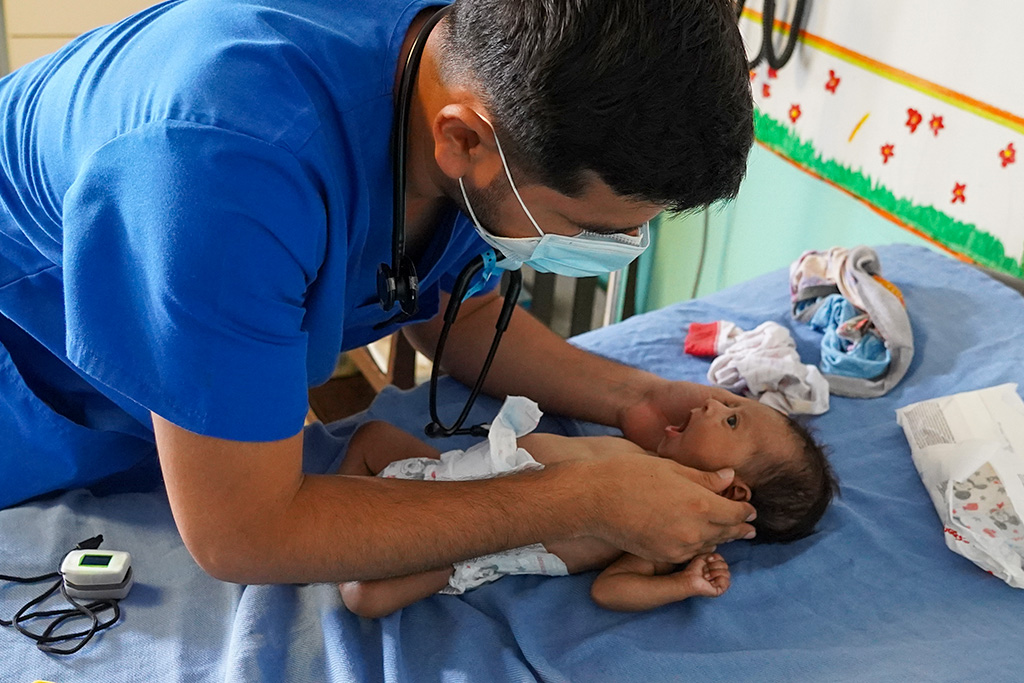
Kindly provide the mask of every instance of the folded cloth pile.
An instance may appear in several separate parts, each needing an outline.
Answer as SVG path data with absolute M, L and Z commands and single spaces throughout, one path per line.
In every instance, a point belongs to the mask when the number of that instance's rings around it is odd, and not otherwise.
M 707 374 L 708 380 L 715 385 L 746 395 L 787 414 L 822 414 L 829 408 L 829 386 L 817 367 L 801 363 L 792 337 L 787 329 L 774 322 L 765 322 L 748 333 L 727 320 L 710 323 L 690 323 L 684 347 L 688 354 L 703 356 L 716 356 Z
M 861 397 L 881 396 L 893 388 L 905 375 L 914 354 L 913 336 L 902 292 L 881 276 L 881 267 L 876 252 L 869 247 L 861 246 L 851 249 L 835 247 L 827 251 L 807 251 L 790 266 L 790 286 L 793 317 L 824 333 L 821 342 L 821 366 L 833 394 Z
M 821 368 L 825 373 L 865 379 L 873 379 L 885 373 L 890 364 L 891 356 L 883 341 L 874 330 L 870 317 L 858 309 L 840 294 L 832 294 L 824 299 L 808 323 L 812 328 L 823 333 L 821 344 Z

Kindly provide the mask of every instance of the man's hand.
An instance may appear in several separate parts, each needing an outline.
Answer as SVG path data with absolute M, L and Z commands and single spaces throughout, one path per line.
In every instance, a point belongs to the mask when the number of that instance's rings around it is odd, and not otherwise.
M 702 405 L 710 396 L 726 403 L 736 396 L 730 392 L 721 388 L 681 381 L 655 380 L 646 389 L 641 400 L 627 405 L 620 411 L 618 424 L 625 437 L 649 450 L 655 450 L 663 437 L 665 428 L 671 425 L 684 425 L 688 422 L 691 409 Z
M 755 516 L 754 508 L 747 503 L 730 500 L 718 494 L 732 483 L 735 474 L 731 469 L 708 473 L 682 466 L 670 460 L 620 451 L 599 453 L 595 457 L 553 465 L 577 467 L 581 481 L 586 482 L 593 510 L 594 534 L 618 548 L 651 560 L 681 564 L 728 541 L 753 537 L 754 529 L 749 523 Z

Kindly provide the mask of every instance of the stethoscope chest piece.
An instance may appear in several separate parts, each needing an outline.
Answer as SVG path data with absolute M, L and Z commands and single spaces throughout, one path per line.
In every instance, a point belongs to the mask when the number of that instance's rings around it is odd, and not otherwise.
M 418 295 L 419 283 L 414 264 L 408 256 L 403 254 L 398 261 L 397 268 L 385 263 L 380 264 L 377 273 L 377 292 L 381 307 L 386 311 L 391 310 L 397 302 L 403 313 L 410 317 L 418 310 Z

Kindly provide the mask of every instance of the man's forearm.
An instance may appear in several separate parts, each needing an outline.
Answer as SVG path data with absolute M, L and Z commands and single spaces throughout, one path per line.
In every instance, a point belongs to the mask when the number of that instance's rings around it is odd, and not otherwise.
M 307 475 L 286 510 L 268 519 L 269 525 L 246 547 L 220 548 L 224 564 L 206 568 L 223 580 L 248 583 L 281 583 L 338 582 L 398 576 L 436 568 L 471 557 L 541 541 L 572 537 L 581 531 L 583 521 L 587 516 L 585 497 L 572 476 L 554 467 L 541 471 L 482 481 L 452 482 L 420 482 L 362 477 Z M 239 539 L 234 533 L 226 538 Z

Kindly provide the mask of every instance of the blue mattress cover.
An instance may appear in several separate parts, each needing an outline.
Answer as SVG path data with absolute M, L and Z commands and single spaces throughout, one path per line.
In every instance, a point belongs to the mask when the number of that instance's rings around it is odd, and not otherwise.
M 868 400 L 833 397 L 831 411 L 808 422 L 830 449 L 843 495 L 827 513 L 816 535 L 789 545 L 767 546 L 737 542 L 721 548 L 732 569 L 732 588 L 719 599 L 695 599 L 637 615 L 604 611 L 591 603 L 588 593 L 593 573 L 559 578 L 509 577 L 460 597 L 437 595 L 380 621 L 364 620 L 346 612 L 333 585 L 238 586 L 213 580 L 196 567 L 176 532 L 164 492 L 99 496 L 80 490 L 0 512 L 0 573 L 33 574 L 54 570 L 65 552 L 80 540 L 102 532 L 106 547 L 132 552 L 137 584 L 122 603 L 123 621 L 72 657 L 48 657 L 11 629 L 0 629 L 0 681 L 119 681 L 736 681 L 1019 680 L 1021 646 L 1024 642 L 1024 591 L 1011 588 L 947 549 L 939 521 L 911 461 L 908 446 L 893 416 L 898 406 L 941 395 L 1024 379 L 1024 298 L 971 267 L 920 247 L 897 245 L 878 248 L 885 275 L 906 294 L 917 350 L 907 377 L 888 396 Z M 817 334 L 789 318 L 787 273 L 778 271 L 707 297 L 658 310 L 576 338 L 577 345 L 671 378 L 704 382 L 708 361 L 684 355 L 681 344 L 690 321 L 731 320 L 747 330 L 768 319 L 791 328 L 805 363 L 818 361 Z M 427 420 L 425 386 L 407 393 L 386 389 L 366 414 L 306 432 L 306 468 L 323 472 L 337 464 L 349 434 L 366 419 L 385 419 L 418 434 Z M 39 589 L 8 585 L 0 588 L 0 616 L 7 618 Z M 597 433 L 606 429 L 546 416 L 540 429 L 568 434 Z M 442 382 L 442 410 L 455 411 L 467 392 L 460 384 Z M 485 398 L 474 411 L 481 421 L 493 415 L 499 402 Z M 443 447 L 466 447 L 473 439 L 450 439 Z

